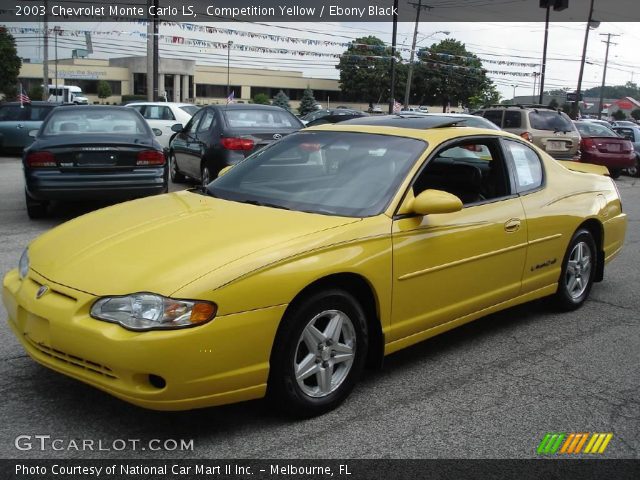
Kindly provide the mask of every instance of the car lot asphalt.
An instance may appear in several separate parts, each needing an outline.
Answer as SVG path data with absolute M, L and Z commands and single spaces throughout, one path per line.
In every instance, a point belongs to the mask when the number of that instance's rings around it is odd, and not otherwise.
M 0 374 L 2 409 L 0 428 L 0 458 L 498 458 L 536 458 L 536 449 L 546 432 L 613 432 L 613 437 L 603 457 L 640 459 L 640 296 L 637 289 L 640 282 L 640 180 L 623 176 L 617 181 L 630 222 L 624 251 L 605 271 L 605 281 L 594 286 L 590 299 L 579 311 L 562 314 L 553 311 L 542 300 L 490 316 L 386 358 L 383 370 L 367 372 L 344 406 L 316 419 L 296 421 L 274 414 L 263 401 L 185 412 L 154 412 L 138 408 L 42 367 L 27 357 L 7 325 L 7 312 L 0 307 Z M 20 254 L 29 241 L 57 224 L 98 207 L 94 205 L 70 206 L 56 209 L 51 219 L 29 221 L 24 204 L 22 171 L 18 157 L 0 157 L 0 274 L 16 267 Z M 17 450 L 14 439 L 21 435 L 49 435 L 67 442 L 88 439 L 109 446 L 117 439 L 138 439 L 143 446 L 149 439 L 193 439 L 194 451 L 133 451 Z

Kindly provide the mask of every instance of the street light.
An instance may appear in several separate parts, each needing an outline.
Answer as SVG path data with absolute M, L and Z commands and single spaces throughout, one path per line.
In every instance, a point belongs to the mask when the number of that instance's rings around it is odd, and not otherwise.
M 227 101 L 228 101 L 230 93 L 230 53 L 231 47 L 233 44 L 233 42 L 228 40 L 227 45 L 227 49 L 228 53 L 227 57 Z
M 54 32 L 55 48 L 54 46 L 55 56 L 55 88 L 56 102 L 58 102 L 58 97 L 59 93 L 58 88 L 58 52 L 57 48 L 58 42 L 58 36 L 61 30 L 59 26 L 55 26 L 53 30 Z M 62 99 L 64 103 L 64 95 Z M 46 88 L 48 89 L 48 84 Z
M 540 8 L 546 8 L 545 29 L 542 66 L 540 77 L 540 82 L 539 103 L 542 104 L 543 102 L 544 88 L 546 68 L 546 63 L 548 39 L 549 26 L 550 8 L 553 7 L 554 11 L 561 11 L 568 8 L 568 0 L 540 0 Z
M 509 85 L 513 88 L 513 100 L 512 100 L 515 105 L 516 89 L 519 85 L 515 84 L 514 84 Z

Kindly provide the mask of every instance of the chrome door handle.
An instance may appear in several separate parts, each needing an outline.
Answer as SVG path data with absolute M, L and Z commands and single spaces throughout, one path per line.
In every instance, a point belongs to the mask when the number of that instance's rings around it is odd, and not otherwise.
M 518 231 L 521 225 L 521 223 L 520 219 L 513 218 L 504 223 L 504 228 L 507 233 L 512 233 Z
M 22 124 L 18 124 L 16 127 L 16 128 L 21 129 L 25 126 Z

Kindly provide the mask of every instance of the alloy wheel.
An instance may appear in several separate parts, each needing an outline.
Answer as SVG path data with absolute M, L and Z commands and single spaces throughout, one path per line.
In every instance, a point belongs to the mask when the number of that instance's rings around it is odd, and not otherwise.
M 573 248 L 570 254 L 566 270 L 565 281 L 567 291 L 570 297 L 574 300 L 580 298 L 588 287 L 591 276 L 592 263 L 591 258 L 591 250 L 588 244 L 583 241 L 579 241 Z

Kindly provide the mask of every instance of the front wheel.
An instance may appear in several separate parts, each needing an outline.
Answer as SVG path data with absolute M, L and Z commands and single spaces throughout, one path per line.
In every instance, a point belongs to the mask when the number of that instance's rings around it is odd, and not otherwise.
M 338 406 L 351 392 L 364 366 L 368 345 L 367 326 L 364 311 L 356 299 L 346 291 L 334 289 L 318 292 L 306 298 L 286 314 L 274 343 L 268 389 L 271 400 L 286 412 L 302 418 L 321 414 Z
M 170 175 L 171 181 L 175 183 L 182 183 L 185 181 L 185 177 L 178 169 L 176 157 L 173 151 L 169 155 L 169 159 Z
M 557 306 L 562 310 L 568 311 L 576 309 L 582 305 L 589 295 L 595 277 L 597 258 L 597 249 L 591 233 L 584 229 L 580 229 L 575 234 L 570 243 L 563 262 L 561 273 L 555 298 Z

